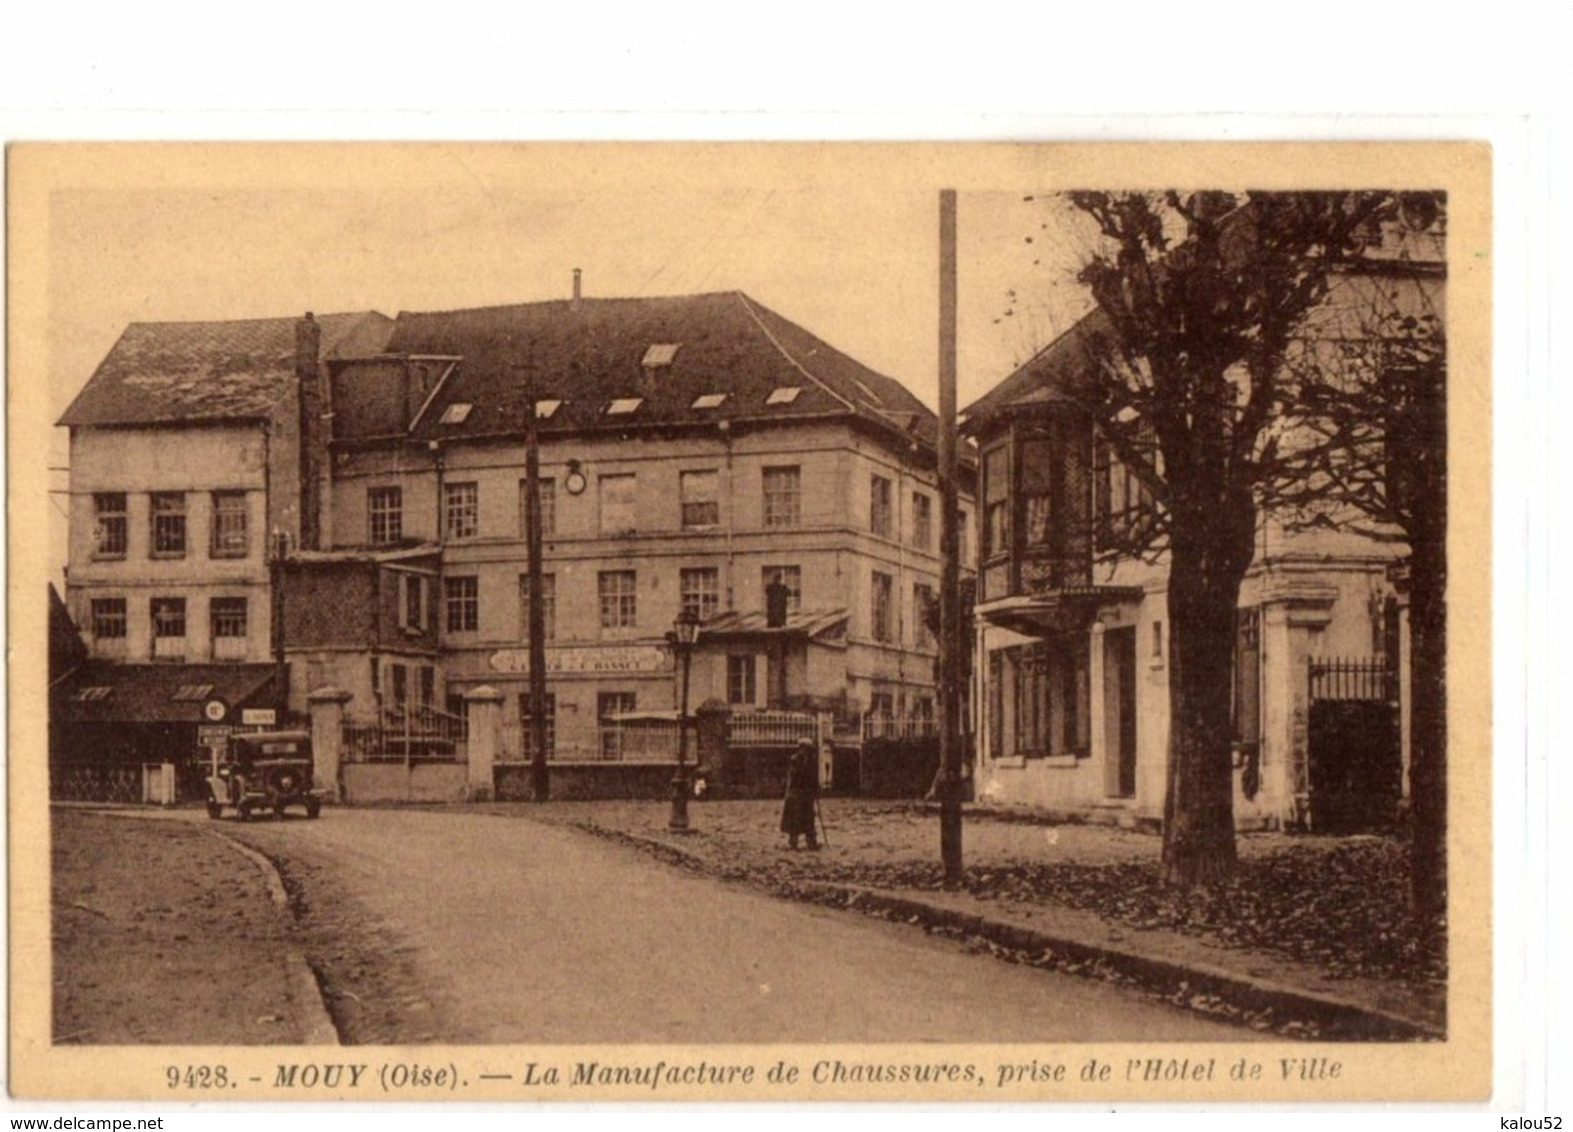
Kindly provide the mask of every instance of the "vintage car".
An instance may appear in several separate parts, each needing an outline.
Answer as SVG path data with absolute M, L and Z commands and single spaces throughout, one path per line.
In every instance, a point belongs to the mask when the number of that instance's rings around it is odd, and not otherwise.
M 219 819 L 225 806 L 234 808 L 240 820 L 247 820 L 255 810 L 271 810 L 275 817 L 282 818 L 288 805 L 302 805 L 308 818 L 318 818 L 323 793 L 314 788 L 312 742 L 309 731 L 274 731 L 232 734 L 224 746 L 214 748 L 208 786 L 207 812 L 210 818 Z

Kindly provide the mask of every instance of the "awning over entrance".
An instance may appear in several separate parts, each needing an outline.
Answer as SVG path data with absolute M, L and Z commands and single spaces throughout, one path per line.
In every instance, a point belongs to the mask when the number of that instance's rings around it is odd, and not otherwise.
M 1139 586 L 1089 586 L 1063 589 L 1036 594 L 1013 596 L 978 605 L 974 615 L 987 623 L 1027 635 L 1038 636 L 1084 630 L 1090 626 L 1102 606 L 1141 599 L 1143 591 Z
M 125 664 L 89 663 L 72 672 L 51 690 L 51 720 L 54 724 L 227 723 L 236 721 L 240 708 L 251 706 L 273 706 L 276 666 L 261 664 Z M 216 719 L 212 703 L 223 703 L 225 711 Z
M 754 641 L 780 637 L 801 639 L 827 643 L 844 639 L 849 610 L 841 609 L 790 612 L 781 626 L 770 626 L 764 611 L 723 613 L 702 623 L 699 640 L 701 646 L 707 643 Z

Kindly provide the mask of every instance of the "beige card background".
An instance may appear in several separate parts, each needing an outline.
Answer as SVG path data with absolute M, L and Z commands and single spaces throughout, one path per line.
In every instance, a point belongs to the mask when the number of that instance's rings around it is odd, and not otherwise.
M 448 1065 L 473 1079 L 462 1100 L 518 1100 L 517 1086 L 487 1092 L 486 1071 L 519 1073 L 531 1061 L 564 1065 L 580 1059 L 696 1063 L 700 1059 L 756 1067 L 755 1084 L 734 1089 L 543 1090 L 530 1100 L 1216 1101 L 1485 1100 L 1491 1089 L 1491 274 L 1490 148 L 1479 144 L 17 145 L 8 151 L 10 1088 L 17 1097 L 168 1100 L 163 1069 L 168 1065 L 223 1062 L 244 1083 L 231 1097 L 260 1096 L 248 1074 L 272 1075 L 280 1061 Z M 45 580 L 57 580 L 48 553 L 50 441 L 59 407 L 50 387 L 66 383 L 74 393 L 98 359 L 73 369 L 50 346 L 71 336 L 49 301 L 59 256 L 92 254 L 72 247 L 58 224 L 59 193 L 123 193 L 138 209 L 166 197 L 172 210 L 187 194 L 238 190 L 277 200 L 282 223 L 304 191 L 363 193 L 367 209 L 377 209 L 394 186 L 402 194 L 474 189 L 500 200 L 549 193 L 781 189 L 806 194 L 828 210 L 945 189 L 1014 192 L 1073 188 L 1444 188 L 1448 191 L 1450 894 L 1452 946 L 1448 1041 L 1415 1045 L 1281 1044 L 626 1048 L 275 1048 L 51 1047 Z M 781 1060 L 806 1070 L 823 1056 L 883 1061 L 974 1063 L 987 1076 L 995 1064 L 1035 1060 L 1065 1062 L 1072 1080 L 1063 1085 L 980 1091 L 974 1085 L 845 1089 L 769 1083 L 766 1071 Z M 1102 1085 L 1081 1082 L 1078 1070 L 1092 1059 L 1118 1062 L 1129 1057 L 1217 1058 L 1220 1072 L 1243 1056 L 1270 1067 L 1258 1083 Z M 1276 1058 L 1324 1057 L 1341 1066 L 1336 1079 L 1277 1081 Z M 74 262 L 73 283 L 116 295 L 116 277 L 97 277 Z M 410 1090 L 387 1099 L 439 1101 L 447 1089 Z M 294 306 L 315 302 L 306 285 Z

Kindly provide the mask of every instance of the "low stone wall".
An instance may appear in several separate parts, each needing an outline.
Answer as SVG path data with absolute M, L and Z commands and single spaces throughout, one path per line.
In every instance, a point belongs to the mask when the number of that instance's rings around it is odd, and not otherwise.
M 669 799 L 676 766 L 672 761 L 646 762 L 624 761 L 560 761 L 548 763 L 549 787 L 551 800 L 577 801 L 607 799 Z M 531 768 L 529 763 L 498 763 L 494 768 L 495 798 L 500 801 L 526 801 L 532 799 Z
M 462 763 L 417 763 L 407 766 L 401 763 L 349 763 L 341 767 L 344 801 L 350 804 L 374 802 L 442 802 L 461 800 L 466 797 L 467 767 Z

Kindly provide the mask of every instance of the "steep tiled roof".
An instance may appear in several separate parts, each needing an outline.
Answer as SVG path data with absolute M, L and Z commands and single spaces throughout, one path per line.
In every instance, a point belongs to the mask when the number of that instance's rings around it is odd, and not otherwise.
M 167 323 L 134 323 L 129 325 L 60 420 L 61 425 L 128 425 L 252 419 L 268 415 L 293 383 L 296 317 L 235 321 Z M 364 356 L 381 352 L 393 323 L 375 311 L 317 316 L 321 332 L 321 355 L 326 358 Z
M 1087 374 L 1099 350 L 1098 339 L 1108 333 L 1108 318 L 1102 311 L 1094 309 L 983 396 L 963 409 L 963 431 L 973 433 L 992 417 L 1012 409 L 1036 403 L 1068 399 L 1071 395 L 1071 384 Z
M 900 382 L 876 373 L 738 291 L 678 297 L 560 301 L 432 313 L 401 313 L 388 348 L 393 353 L 456 356 L 463 358 L 418 420 L 415 434 L 426 439 L 518 433 L 526 426 L 526 372 L 534 374 L 534 400 L 562 402 L 542 429 L 573 430 L 606 425 L 623 428 L 747 419 L 778 420 L 833 414 L 856 416 L 894 429 L 916 428 L 925 438 L 934 436 L 934 416 Z M 610 403 L 640 401 L 631 411 L 608 416 Z M 767 404 L 774 391 L 791 387 L 797 395 Z M 695 408 L 696 400 L 725 393 L 719 404 Z M 469 412 L 447 413 L 452 405 L 471 405 Z

